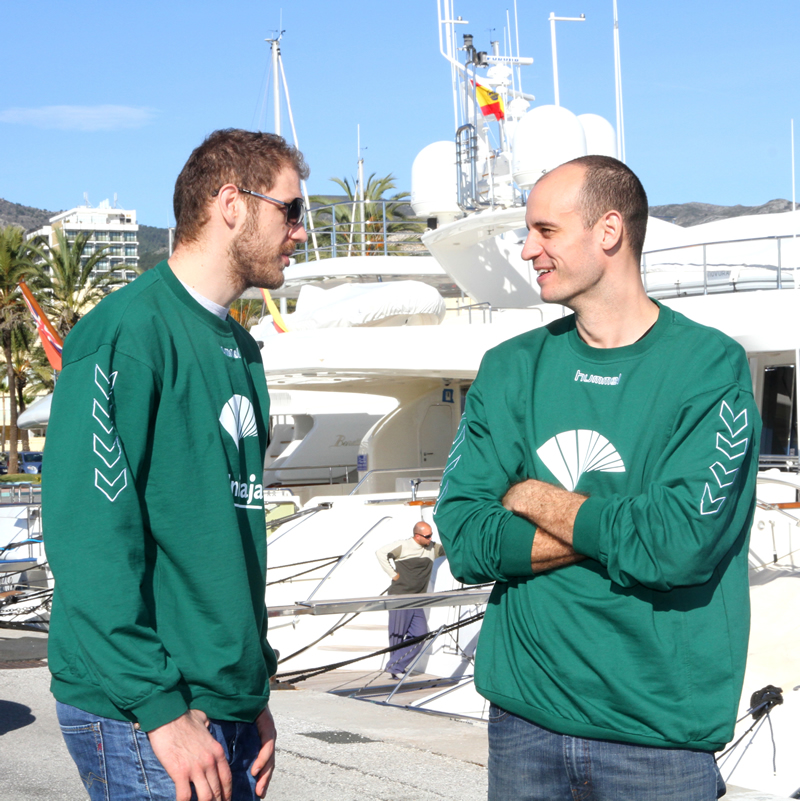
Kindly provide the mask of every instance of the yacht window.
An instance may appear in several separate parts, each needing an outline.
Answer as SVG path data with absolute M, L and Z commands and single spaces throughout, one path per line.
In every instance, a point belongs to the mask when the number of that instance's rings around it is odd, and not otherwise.
M 777 365 L 765 367 L 763 387 L 762 410 L 762 419 L 763 423 L 760 454 L 765 456 L 774 455 L 796 456 L 798 452 L 797 447 L 797 400 L 795 394 L 795 365 Z
M 461 384 L 460 401 L 460 413 L 462 417 L 465 409 L 466 399 L 468 392 L 471 386 L 471 382 L 470 384 Z

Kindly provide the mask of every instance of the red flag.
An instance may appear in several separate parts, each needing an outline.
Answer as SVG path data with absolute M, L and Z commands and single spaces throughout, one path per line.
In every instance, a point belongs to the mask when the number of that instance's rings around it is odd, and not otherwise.
M 63 340 L 48 319 L 24 281 L 20 281 L 19 285 L 25 302 L 37 326 L 38 333 L 49 362 L 54 370 L 60 371 L 62 367 L 62 356 Z

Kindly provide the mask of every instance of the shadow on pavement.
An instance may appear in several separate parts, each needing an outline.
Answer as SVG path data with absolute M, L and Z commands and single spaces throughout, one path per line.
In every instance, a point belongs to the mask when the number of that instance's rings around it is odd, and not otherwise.
M 35 722 L 36 718 L 32 713 L 30 707 L 15 702 L 0 700 L 0 735 L 4 735 L 12 731 L 23 728 Z

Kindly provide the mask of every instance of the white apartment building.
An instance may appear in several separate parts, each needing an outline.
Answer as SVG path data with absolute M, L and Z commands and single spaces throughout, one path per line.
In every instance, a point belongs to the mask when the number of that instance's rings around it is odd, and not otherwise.
M 46 237 L 48 244 L 52 246 L 55 242 L 54 230 L 62 227 L 67 237 L 71 241 L 81 232 L 88 231 L 91 235 L 83 252 L 86 257 L 90 256 L 98 249 L 106 245 L 105 255 L 97 264 L 93 272 L 102 274 L 111 273 L 114 278 L 127 282 L 136 278 L 139 258 L 138 227 L 136 220 L 136 211 L 113 208 L 108 200 L 104 200 L 97 207 L 81 206 L 60 213 L 51 218 L 49 224 L 26 235 L 29 239 L 35 236 Z

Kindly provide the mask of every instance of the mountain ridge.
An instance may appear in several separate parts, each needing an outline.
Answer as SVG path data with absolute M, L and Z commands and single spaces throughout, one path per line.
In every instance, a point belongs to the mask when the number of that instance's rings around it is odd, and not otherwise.
M 758 206 L 745 206 L 741 205 L 727 206 L 697 202 L 691 202 L 651 206 L 649 210 L 651 215 L 674 223 L 682 227 L 689 227 L 717 220 L 747 215 L 758 215 L 792 211 L 792 203 L 784 199 L 774 199 Z M 47 224 L 50 218 L 59 212 L 45 210 L 16 203 L 0 198 L 0 227 L 10 225 L 18 225 L 28 232 Z M 147 269 L 166 257 L 168 246 L 168 229 L 140 224 L 139 235 L 140 269 Z M 325 196 L 326 201 L 335 199 Z

